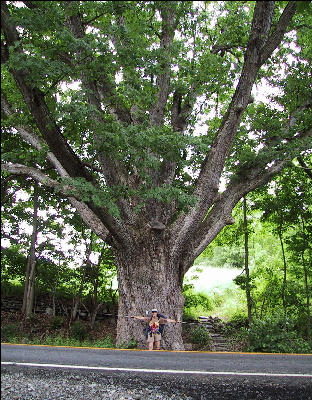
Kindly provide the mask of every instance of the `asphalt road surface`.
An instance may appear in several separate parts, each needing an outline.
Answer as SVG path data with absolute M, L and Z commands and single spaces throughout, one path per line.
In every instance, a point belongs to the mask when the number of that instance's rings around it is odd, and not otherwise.
M 185 393 L 195 399 L 202 399 L 202 391 L 209 387 L 216 395 L 208 398 L 215 399 L 240 399 L 244 398 L 257 399 L 303 399 L 312 399 L 312 355 L 266 354 L 236 353 L 152 351 L 95 349 L 44 346 L 13 345 L 1 344 L 1 360 L 2 368 L 32 370 L 32 373 L 44 369 L 63 374 L 69 371 L 74 371 L 85 376 L 89 374 L 96 374 L 100 377 L 109 377 L 117 380 L 123 379 L 129 382 L 140 379 L 141 384 L 164 380 L 173 387 L 183 385 Z M 249 398 L 235 393 L 245 393 L 248 388 Z

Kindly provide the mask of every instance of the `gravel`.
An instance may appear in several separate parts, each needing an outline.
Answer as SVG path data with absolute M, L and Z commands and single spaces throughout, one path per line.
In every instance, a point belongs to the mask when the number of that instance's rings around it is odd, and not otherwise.
M 132 400 L 147 399 L 162 400 L 179 399 L 190 400 L 194 398 L 185 395 L 182 390 L 175 393 L 170 390 L 166 392 L 166 388 L 162 388 L 159 384 L 148 385 L 138 379 L 134 380 L 126 377 L 110 377 L 102 376 L 96 373 L 89 372 L 87 376 L 77 371 L 77 373 L 63 371 L 41 370 L 20 370 L 17 372 L 2 367 L 1 380 L 1 399 L 6 400 L 71 400 L 75 399 L 88 400 Z
M 176 375 L 117 372 L 106 372 L 75 370 L 57 370 L 42 368 L 10 366 L 1 366 L 1 399 L 6 400 L 150 400 L 296 400 L 312 400 L 312 381 L 306 378 L 265 377 L 223 376 Z

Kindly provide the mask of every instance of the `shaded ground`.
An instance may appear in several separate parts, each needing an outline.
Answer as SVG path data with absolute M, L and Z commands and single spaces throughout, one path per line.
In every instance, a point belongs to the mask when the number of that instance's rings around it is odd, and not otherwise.
M 65 338 L 69 338 L 73 337 L 73 332 L 72 328 L 69 324 L 69 320 L 63 317 L 54 317 L 44 314 L 37 314 L 28 319 L 24 318 L 21 312 L 7 312 L 1 311 L 1 319 L 2 343 L 10 335 L 20 339 L 20 343 L 28 343 L 28 341 L 36 338 L 43 341 L 48 337 L 60 335 Z M 103 340 L 108 337 L 115 343 L 116 337 L 116 326 L 117 326 L 115 318 L 108 318 L 101 321 L 96 321 L 93 329 L 90 329 L 90 321 L 79 320 L 81 324 L 87 329 L 87 337 L 91 342 L 95 342 L 99 340 Z M 190 330 L 186 326 L 183 336 L 186 343 L 190 343 Z M 200 346 L 195 346 L 196 348 Z
M 65 338 L 70 338 L 72 335 L 72 328 L 69 324 L 69 320 L 63 317 L 54 317 L 44 314 L 37 314 L 28 319 L 25 319 L 20 312 L 5 312 L 1 311 L 1 329 L 3 334 L 3 328 L 8 326 L 12 328 L 8 333 L 13 334 L 15 330 L 17 336 L 21 339 L 21 343 L 27 343 L 27 339 L 39 338 L 43 340 L 48 336 L 55 336 L 60 335 Z M 87 334 L 87 338 L 93 341 L 102 340 L 109 336 L 115 343 L 116 333 L 116 322 L 114 318 L 108 318 L 102 321 L 96 321 L 93 329 L 91 331 L 89 321 L 80 320 L 81 324 L 86 328 Z M 2 341 L 4 341 L 6 335 L 2 335 Z M 6 334 L 7 330 L 5 328 L 4 333 Z
M 69 318 L 57 316 L 53 317 L 42 313 L 32 315 L 29 319 L 25 319 L 21 312 L 9 312 L 1 311 L 1 342 L 8 342 L 15 338 L 14 343 L 28 343 L 35 340 L 37 344 L 44 344 L 46 339 L 60 337 L 67 341 L 64 345 L 69 344 L 70 341 L 81 337 L 81 342 L 86 341 L 93 343 L 106 341 L 108 345 L 103 347 L 113 347 L 116 340 L 116 334 L 117 320 L 113 317 L 108 317 L 102 320 L 97 320 L 94 325 L 93 329 L 90 328 L 90 321 L 86 320 L 80 319 L 78 325 L 78 332 L 70 323 Z M 202 337 L 197 335 L 197 341 L 192 334 L 192 329 L 198 328 L 198 324 L 182 324 L 182 337 L 187 350 L 195 350 L 212 351 L 216 350 L 214 345 L 211 341 L 206 342 Z M 247 344 L 243 342 L 232 342 L 228 340 L 226 351 L 243 351 Z M 146 330 L 142 323 L 142 331 Z M 50 342 L 47 344 L 55 344 Z M 77 346 L 77 343 L 72 344 Z

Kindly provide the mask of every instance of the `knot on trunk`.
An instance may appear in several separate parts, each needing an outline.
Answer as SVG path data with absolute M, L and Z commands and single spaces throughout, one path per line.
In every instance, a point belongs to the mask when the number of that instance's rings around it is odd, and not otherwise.
M 166 227 L 163 223 L 155 219 L 153 219 L 150 224 L 151 229 L 152 229 L 156 231 L 163 231 Z

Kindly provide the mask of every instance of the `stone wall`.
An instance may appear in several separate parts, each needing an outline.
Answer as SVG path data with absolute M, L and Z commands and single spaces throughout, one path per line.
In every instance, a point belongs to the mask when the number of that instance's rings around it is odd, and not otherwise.
M 1 297 L 1 311 L 8 312 L 17 312 L 21 311 L 23 299 L 20 297 L 11 296 L 9 297 Z M 45 296 L 46 297 L 41 296 L 36 298 L 35 302 L 34 311 L 33 309 L 34 314 L 51 314 L 51 316 L 53 312 L 52 307 L 52 301 L 49 297 Z M 55 315 L 70 315 L 72 308 L 72 300 L 62 300 L 56 299 L 55 306 Z M 100 309 L 97 315 L 96 320 L 102 320 L 108 317 L 112 316 L 107 306 L 103 305 Z M 89 312 L 84 308 L 78 309 L 79 317 L 82 319 L 89 320 Z

